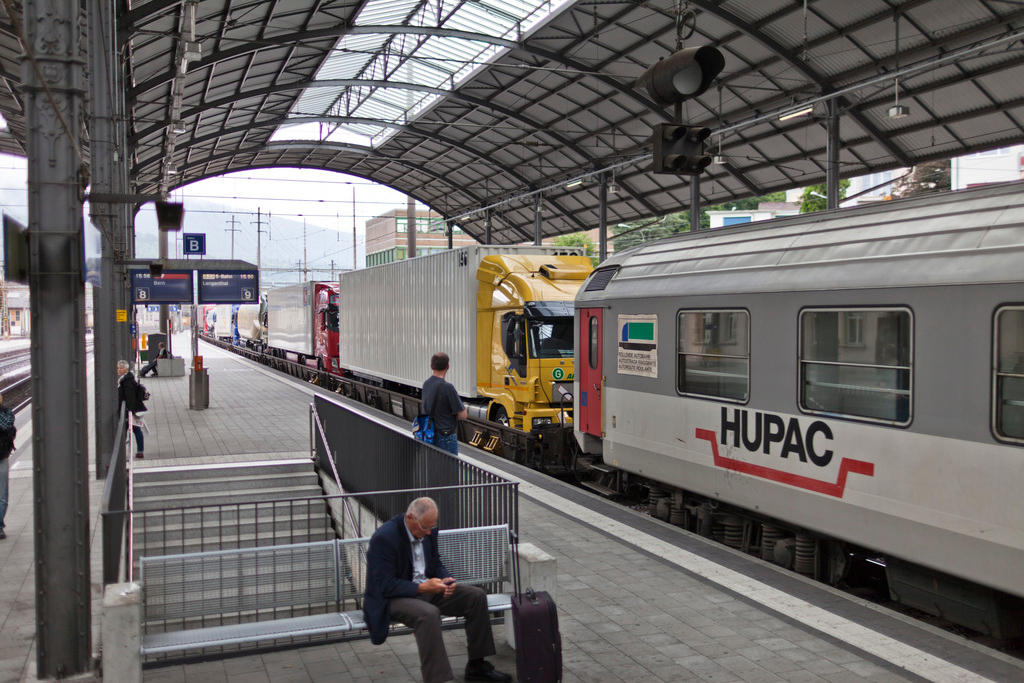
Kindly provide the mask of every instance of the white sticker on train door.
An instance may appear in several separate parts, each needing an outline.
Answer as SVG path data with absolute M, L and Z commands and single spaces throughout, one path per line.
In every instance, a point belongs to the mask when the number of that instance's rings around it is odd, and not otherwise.
M 617 319 L 617 373 L 622 374 L 658 378 L 657 358 L 657 315 L 619 315 Z

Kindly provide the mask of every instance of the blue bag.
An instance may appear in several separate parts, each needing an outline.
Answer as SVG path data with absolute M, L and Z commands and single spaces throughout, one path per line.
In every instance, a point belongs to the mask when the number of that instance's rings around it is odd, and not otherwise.
M 413 420 L 412 427 L 414 438 L 429 444 L 435 444 L 435 430 L 433 418 L 428 415 L 419 415 Z

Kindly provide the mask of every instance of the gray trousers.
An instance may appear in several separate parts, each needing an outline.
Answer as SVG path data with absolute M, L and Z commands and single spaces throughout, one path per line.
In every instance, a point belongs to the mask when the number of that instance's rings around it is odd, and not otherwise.
M 487 606 L 486 593 L 477 586 L 458 584 L 453 594 L 447 598 L 440 594 L 421 595 L 415 598 L 392 598 L 389 602 L 389 613 L 392 620 L 397 621 L 413 629 L 418 647 L 424 683 L 439 683 L 454 679 L 442 637 L 441 616 L 466 617 L 465 629 L 467 634 L 468 656 L 470 660 L 482 658 L 495 654 L 495 649 Z

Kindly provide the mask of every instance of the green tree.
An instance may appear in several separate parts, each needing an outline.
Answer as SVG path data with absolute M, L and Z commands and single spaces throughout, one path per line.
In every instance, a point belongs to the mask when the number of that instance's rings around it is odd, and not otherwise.
M 612 241 L 616 253 L 642 243 L 661 239 L 682 233 L 689 232 L 689 213 L 676 213 L 664 216 L 658 219 L 650 219 L 618 224 L 612 227 Z
M 639 221 L 612 226 L 614 250 L 617 252 L 638 244 L 688 232 L 690 228 L 689 211 L 666 215 L 660 219 Z M 785 192 L 776 192 L 760 196 L 734 200 L 721 204 L 706 207 L 701 213 L 700 229 L 705 230 L 710 228 L 710 218 L 706 212 L 710 210 L 729 210 L 734 208 L 740 210 L 751 210 L 766 202 L 785 202 Z
M 595 243 L 586 232 L 578 232 L 570 234 L 560 235 L 553 240 L 553 244 L 557 246 L 583 247 L 585 256 L 590 257 L 595 267 L 598 265 L 597 251 Z
M 819 184 L 806 187 L 803 192 L 800 213 L 807 213 L 825 210 L 827 207 L 826 184 Z M 850 180 L 846 179 L 839 180 L 839 201 L 845 198 L 848 189 L 850 185 Z

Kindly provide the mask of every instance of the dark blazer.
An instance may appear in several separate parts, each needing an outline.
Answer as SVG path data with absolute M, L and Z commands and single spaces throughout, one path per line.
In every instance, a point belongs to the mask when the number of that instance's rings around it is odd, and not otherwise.
M 375 644 L 382 644 L 386 639 L 390 622 L 389 613 L 389 599 L 397 597 L 416 597 L 418 590 L 417 584 L 412 581 L 412 568 L 411 547 L 403 513 L 396 516 L 377 529 L 370 541 L 367 556 L 367 574 L 364 598 L 364 618 L 371 634 L 371 641 Z M 426 565 L 425 572 L 427 578 L 446 578 L 450 575 L 439 558 L 436 528 L 423 539 Z

